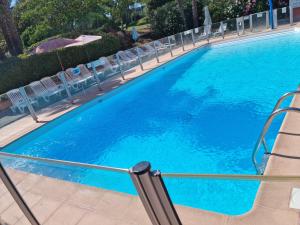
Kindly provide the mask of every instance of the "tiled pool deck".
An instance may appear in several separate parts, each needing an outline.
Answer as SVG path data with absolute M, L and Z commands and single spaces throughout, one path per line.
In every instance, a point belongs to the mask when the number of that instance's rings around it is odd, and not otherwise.
M 146 225 L 151 224 L 138 197 L 64 181 L 9 169 L 8 172 L 41 224 L 58 225 L 115 225 L 119 224 L 130 225 Z M 262 182 L 260 187 L 252 210 L 244 215 L 233 217 L 181 206 L 175 206 L 184 225 L 283 225 L 300 225 L 300 212 L 289 208 L 290 194 L 293 187 L 300 187 L 300 182 Z M 104 94 L 95 87 L 88 90 L 86 96 L 77 96 L 78 101 L 75 105 L 60 103 L 44 110 L 39 116 L 41 123 L 34 123 L 30 117 L 25 117 L 5 127 L 0 130 L 0 148 L 14 140 L 47 122 L 75 108 L 99 95 Z M 296 156 L 300 156 L 297 151 L 300 145 L 300 133 L 296 131 L 300 126 L 300 117 L 294 114 L 288 113 L 282 126 L 272 152 Z M 0 217 L 4 224 L 14 225 L 29 224 L 1 182 L 0 184 Z M 300 175 L 300 160 L 276 157 L 271 156 L 265 174 L 270 175 Z M 161 63 L 157 64 L 154 60 L 144 65 L 146 71 L 141 71 L 138 66 L 135 71 L 126 75 L 126 81 L 119 79 L 111 80 L 104 85 L 104 93 L 158 66 L 193 49 L 192 45 L 187 47 L 185 52 L 179 50 L 174 53 L 175 57 L 171 58 L 169 53 L 161 57 Z M 295 98 L 292 105 L 300 107 L 300 98 Z M 225 38 L 225 42 L 236 37 L 233 36 Z M 215 39 L 210 42 L 222 42 L 222 39 Z M 206 42 L 198 43 L 196 47 L 206 44 Z

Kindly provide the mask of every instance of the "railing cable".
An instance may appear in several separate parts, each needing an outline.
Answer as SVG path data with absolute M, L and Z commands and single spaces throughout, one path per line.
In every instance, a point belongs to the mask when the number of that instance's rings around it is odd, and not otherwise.
M 25 159 L 30 160 L 48 163 L 53 164 L 58 164 L 68 166 L 80 167 L 85 168 L 101 170 L 105 170 L 115 172 L 125 173 L 129 173 L 129 170 L 127 169 L 114 167 L 106 166 L 91 164 L 76 162 L 68 161 L 53 159 L 44 158 L 28 156 L 24 155 L 12 154 L 13 153 L 0 152 L 0 156 L 3 156 L 13 158 Z

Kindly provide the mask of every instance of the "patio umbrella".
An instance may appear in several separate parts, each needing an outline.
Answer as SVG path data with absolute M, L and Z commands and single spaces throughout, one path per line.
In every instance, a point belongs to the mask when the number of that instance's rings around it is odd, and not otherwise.
M 209 6 L 205 6 L 203 10 L 204 10 L 205 17 L 204 24 L 205 28 L 203 29 L 205 29 L 205 33 L 208 34 L 210 34 L 211 30 L 212 21 L 211 18 L 208 7 Z
M 33 53 L 37 54 L 54 51 L 55 49 L 62 48 L 68 45 L 75 43 L 76 41 L 72 39 L 62 38 L 57 38 L 49 40 L 48 40 L 42 43 L 33 50 Z
M 34 55 L 35 54 L 38 54 L 48 52 L 50 52 L 60 48 L 65 48 L 75 46 L 80 46 L 85 45 L 89 43 L 93 42 L 102 38 L 102 36 L 88 35 L 81 35 L 75 39 L 60 38 L 56 38 L 48 40 L 42 43 L 33 50 Z
M 80 36 L 75 39 L 74 38 L 74 43 L 72 43 L 64 47 L 80 46 L 85 45 L 92 42 L 102 39 L 102 36 L 88 35 L 80 35 Z

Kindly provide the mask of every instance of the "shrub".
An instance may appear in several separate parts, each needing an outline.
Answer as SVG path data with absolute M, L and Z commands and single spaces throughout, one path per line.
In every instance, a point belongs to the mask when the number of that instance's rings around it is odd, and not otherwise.
M 150 23 L 154 33 L 158 36 L 164 36 L 174 34 L 179 32 L 183 30 L 184 28 L 183 22 L 178 9 L 175 1 L 173 2 L 169 2 L 153 11 L 152 12 L 150 18 Z
M 64 48 L 53 52 L 28 56 L 24 55 L 14 58 L 9 59 L 0 64 L 0 93 L 3 93 L 11 89 L 26 85 L 31 82 L 43 78 L 43 77 L 53 75 L 62 70 L 57 54 L 59 55 L 62 64 L 65 69 L 76 66 L 76 65 L 94 60 L 102 56 L 107 56 L 113 54 L 121 48 L 119 39 L 109 34 L 103 34 L 101 40 L 83 46 Z

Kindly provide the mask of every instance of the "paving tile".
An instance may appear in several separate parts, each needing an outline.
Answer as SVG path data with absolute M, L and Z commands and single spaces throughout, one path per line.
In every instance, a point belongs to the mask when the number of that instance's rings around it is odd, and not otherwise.
M 120 225 L 124 223 L 120 223 L 120 221 L 114 218 L 108 217 L 102 214 L 93 213 L 89 213 L 85 215 L 84 216 L 79 222 L 77 225 Z M 143 225 L 142 223 L 141 225 Z
M 43 196 L 59 200 L 64 200 L 68 199 L 71 195 L 77 191 L 79 187 L 77 184 L 56 179 L 44 177 L 43 179 L 39 180 L 39 181 L 31 190 L 31 192 L 39 194 Z
M 8 192 L 7 188 L 6 187 L 2 181 L 0 179 L 0 197 L 4 195 L 4 194 Z
M 1 218 L 6 222 L 12 224 L 14 224 L 24 216 L 23 212 L 21 210 L 18 205 L 14 202 L 13 204 L 2 213 L 1 214 Z M 30 208 L 35 204 L 41 199 L 41 196 L 39 195 L 34 194 L 30 193 L 26 193 L 23 197 L 25 201 Z
M 32 211 L 33 213 L 36 217 L 38 221 L 42 224 L 59 208 L 63 203 L 63 201 L 61 200 L 52 199 L 48 198 L 42 198 L 39 202 L 32 207 Z
M 263 206 L 276 209 L 288 209 L 289 207 L 289 203 L 290 199 L 291 191 L 293 187 L 300 187 L 300 182 L 292 182 L 294 183 L 288 182 L 265 182 L 261 184 L 259 191 L 256 198 L 256 203 L 262 206 Z
M 122 221 L 127 225 L 137 225 L 141 224 L 146 225 L 152 225 L 152 224 L 146 212 L 144 207 L 139 198 L 140 197 L 134 197 L 134 198 L 126 211 L 122 217 L 121 220 Z
M 88 211 L 68 204 L 64 204 L 57 209 L 54 214 L 52 214 L 50 218 L 45 222 L 45 225 L 73 225 L 77 224 L 80 220 Z
M 290 210 L 281 210 L 268 208 L 266 207 L 258 206 L 254 210 L 247 214 L 243 216 L 237 217 L 230 217 L 228 223 L 227 221 L 227 225 L 298 225 L 299 219 L 299 215 L 296 211 Z
M 23 218 L 19 220 L 14 224 L 17 225 L 31 225 L 31 224 L 28 220 L 27 218 L 23 217 L 21 217 Z
M 121 193 L 111 191 L 107 191 L 100 200 L 96 206 L 96 212 L 114 218 L 119 219 L 124 217 L 122 216 L 126 213 L 134 198 L 133 196 Z
M 72 205 L 78 206 L 78 207 L 82 208 L 91 209 L 95 209 L 100 200 L 106 192 L 107 191 L 105 191 L 101 189 L 94 189 L 85 187 L 81 187 L 83 188 L 79 188 L 72 196 L 71 195 L 67 202 Z
M 22 193 L 26 192 L 32 188 L 39 182 L 43 179 L 43 177 L 39 175 L 33 174 L 28 174 L 22 181 L 18 183 L 17 187 L 18 191 L 22 194 Z
M 28 174 L 21 171 L 17 171 L 12 169 L 6 168 L 5 168 L 7 173 L 8 173 L 9 176 L 13 183 L 16 185 L 18 184 L 25 179 L 28 175 Z
M 176 209 L 181 221 L 184 225 L 225 225 L 228 218 L 228 217 L 224 215 L 202 210 L 195 209 L 193 208 L 180 206 L 176 206 Z
M 10 193 L 7 192 L 7 193 L 0 197 L 0 215 L 14 203 L 14 200 L 10 194 Z

